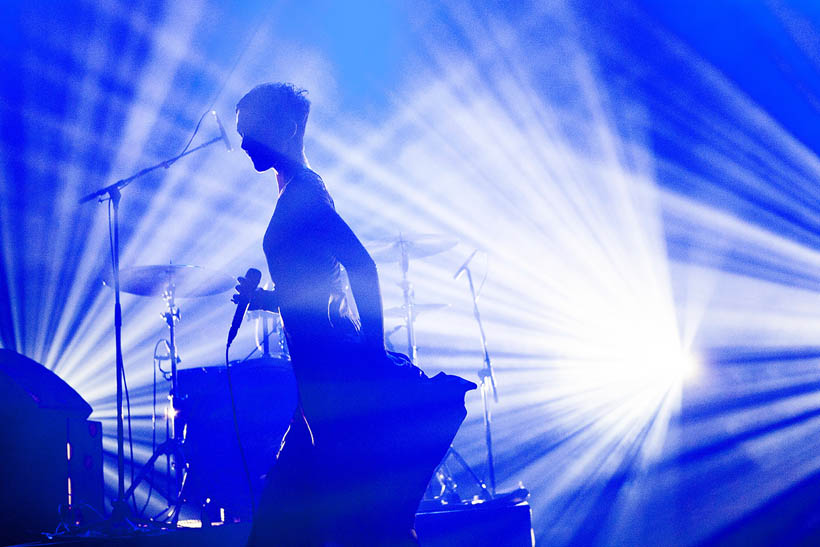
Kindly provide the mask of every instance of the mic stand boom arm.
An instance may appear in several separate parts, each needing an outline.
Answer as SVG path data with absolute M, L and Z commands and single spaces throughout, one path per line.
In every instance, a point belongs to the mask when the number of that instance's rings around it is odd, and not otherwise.
M 129 177 L 118 181 L 108 186 L 102 188 L 85 196 L 78 201 L 79 205 L 107 194 L 113 199 L 112 193 L 116 190 L 120 190 L 129 184 L 134 180 L 147 174 L 161 167 L 167 169 L 174 163 L 181 158 L 213 144 L 218 141 L 222 140 L 221 136 L 212 139 L 196 147 L 190 149 L 174 157 L 149 167 L 145 168 Z
M 223 139 L 219 136 L 167 160 L 146 168 L 127 178 L 123 179 L 89 194 L 80 199 L 77 203 L 81 204 L 97 198 L 102 202 L 106 193 L 111 201 L 113 212 L 113 232 L 111 252 L 115 299 L 114 312 L 115 342 L 116 377 L 117 427 L 117 476 L 118 480 L 117 499 L 112 502 L 112 510 L 111 521 L 114 526 L 124 525 L 128 523 L 128 506 L 125 495 L 124 480 L 124 435 L 122 402 L 124 366 L 122 348 L 122 315 L 120 299 L 119 250 L 119 206 L 121 198 L 120 190 L 136 179 L 161 167 L 168 168 L 179 159 Z

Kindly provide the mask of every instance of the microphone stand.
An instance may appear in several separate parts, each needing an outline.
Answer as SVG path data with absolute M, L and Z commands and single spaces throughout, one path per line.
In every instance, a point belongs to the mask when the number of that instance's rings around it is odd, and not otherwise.
M 133 175 L 91 193 L 80 199 L 77 204 L 82 204 L 97 198 L 100 203 L 110 199 L 113 209 L 112 265 L 115 297 L 114 312 L 115 342 L 116 377 L 117 427 L 117 498 L 112 501 L 112 512 L 109 523 L 113 527 L 126 525 L 132 526 L 128 518 L 129 509 L 124 484 L 124 435 L 122 402 L 124 366 L 122 348 L 122 321 L 119 257 L 119 206 L 121 199 L 121 190 L 133 181 L 161 167 L 167 169 L 179 159 L 224 139 L 221 135 L 167 160 L 141 170 Z
M 487 347 L 486 338 L 478 307 L 476 294 L 470 268 L 465 265 L 464 269 L 466 273 L 472 298 L 474 315 L 478 324 L 484 356 L 484 366 L 478 373 L 482 398 L 484 417 L 485 435 L 490 493 L 493 498 L 496 494 L 496 484 L 492 445 L 491 424 L 491 413 L 489 405 L 488 390 L 492 389 L 493 399 L 497 404 L 498 400 L 494 373 Z

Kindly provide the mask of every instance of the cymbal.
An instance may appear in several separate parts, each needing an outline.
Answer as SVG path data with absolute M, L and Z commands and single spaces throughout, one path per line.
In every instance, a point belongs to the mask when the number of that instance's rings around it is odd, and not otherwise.
M 169 265 L 157 265 L 139 266 L 120 270 L 120 289 L 124 292 L 141 296 L 163 296 L 172 289 L 175 297 L 198 297 L 215 295 L 231 290 L 237 282 L 235 278 L 223 273 L 211 271 L 197 266 L 168 264 Z M 108 286 L 113 287 L 112 273 L 103 281 Z
M 433 234 L 401 234 L 396 238 L 369 241 L 366 246 L 374 260 L 382 262 L 401 262 L 403 254 L 408 258 L 421 258 L 437 254 L 453 247 L 457 244 L 459 240 Z
M 422 312 L 433 311 L 447 308 L 450 304 L 438 303 L 425 303 L 421 304 L 413 304 L 414 311 L 414 315 L 417 315 Z M 405 317 L 405 306 L 398 306 L 385 309 L 384 314 L 385 317 Z

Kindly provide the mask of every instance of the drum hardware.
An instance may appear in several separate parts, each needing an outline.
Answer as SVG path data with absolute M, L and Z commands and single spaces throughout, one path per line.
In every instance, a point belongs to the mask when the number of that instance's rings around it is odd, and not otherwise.
M 256 349 L 261 353 L 263 357 L 273 357 L 271 350 L 271 339 L 273 336 L 275 348 L 277 355 L 287 359 L 289 358 L 281 317 L 278 313 L 265 310 L 253 310 L 246 313 L 247 318 L 255 321 L 255 341 Z
M 169 330 L 169 338 L 167 342 L 168 354 L 165 358 L 171 362 L 169 396 L 167 418 L 166 441 L 158 446 L 124 494 L 124 501 L 132 496 L 139 484 L 148 477 L 157 459 L 164 455 L 166 459 L 166 474 L 168 481 L 169 506 L 157 515 L 154 520 L 167 513 L 173 525 L 177 525 L 189 468 L 184 451 L 186 428 L 178 428 L 177 416 L 182 398 L 178 381 L 178 365 L 180 361 L 176 343 L 176 326 L 180 319 L 180 311 L 175 301 L 176 297 L 198 297 L 214 295 L 231 290 L 236 280 L 225 274 L 214 272 L 195 266 L 170 264 L 142 266 L 120 270 L 120 289 L 125 292 L 141 296 L 161 296 L 167 308 L 161 315 Z M 170 497 L 171 491 L 176 493 L 174 497 Z M 110 286 L 110 279 L 104 282 Z
M 435 303 L 424 303 L 422 304 L 414 304 L 413 315 L 414 321 L 420 312 L 441 310 L 449 307 L 449 304 Z M 407 314 L 407 308 L 404 306 L 396 306 L 384 310 L 384 317 L 400 317 L 406 320 Z M 387 348 L 391 351 L 396 351 L 391 338 L 393 334 L 406 327 L 406 322 L 402 322 L 385 333 L 385 341 Z
M 400 253 L 399 261 L 402 275 L 402 280 L 400 284 L 403 294 L 405 324 L 407 337 L 408 353 L 412 364 L 417 364 L 417 349 L 414 324 L 415 322 L 414 288 L 408 279 L 409 261 L 411 249 L 415 249 L 420 248 L 412 246 L 410 241 L 405 239 L 401 233 L 397 243 Z M 393 250 L 397 247 L 392 246 Z
M 408 278 L 409 262 L 411 258 L 424 258 L 440 253 L 453 247 L 457 244 L 457 240 L 429 234 L 406 234 L 400 233 L 397 239 L 373 241 L 368 244 L 372 247 L 371 255 L 376 261 L 387 262 L 399 262 L 402 276 L 399 285 L 402 289 L 403 297 L 403 306 L 399 309 L 403 310 L 404 324 L 406 328 L 408 355 L 413 364 L 417 364 L 417 349 L 414 325 L 418 307 L 415 303 L 414 287 Z
M 418 314 L 424 312 L 441 310 L 449 307 L 449 304 L 439 303 L 414 303 L 414 317 L 418 316 Z M 407 311 L 404 305 L 384 309 L 384 317 L 405 317 Z
M 246 312 L 246 316 L 250 319 L 255 320 L 255 337 L 256 347 L 266 359 L 274 356 L 271 353 L 271 343 L 270 338 L 276 334 L 276 349 L 279 356 L 284 359 L 289 360 L 289 352 L 287 346 L 282 319 L 280 313 L 262 309 L 250 310 Z M 271 285 L 265 284 L 262 288 L 266 290 L 270 289 Z
M 480 493 L 478 496 L 480 500 L 487 501 L 493 499 L 493 495 L 489 490 L 486 484 L 474 471 L 460 454 L 451 445 L 434 474 L 434 479 L 439 485 L 439 493 L 433 497 L 433 500 L 446 504 L 462 503 L 463 501 L 458 492 L 458 486 L 453 477 L 448 467 L 448 460 L 453 459 L 467 472 L 473 482 L 478 486 Z

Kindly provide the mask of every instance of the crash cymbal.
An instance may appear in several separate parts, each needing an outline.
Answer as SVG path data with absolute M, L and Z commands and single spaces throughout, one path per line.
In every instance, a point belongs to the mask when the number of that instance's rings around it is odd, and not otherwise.
M 422 258 L 440 253 L 453 247 L 457 244 L 458 240 L 434 234 L 401 234 L 397 237 L 381 240 L 375 240 L 368 242 L 366 246 L 374 260 L 381 262 L 400 262 L 404 256 L 408 258 Z
M 422 312 L 433 311 L 447 308 L 450 304 L 438 303 L 424 303 L 422 304 L 414 304 L 413 308 L 415 316 Z M 405 306 L 398 306 L 385 309 L 384 314 L 385 317 L 405 317 Z
M 122 292 L 143 296 L 163 296 L 172 289 L 175 297 L 198 297 L 215 295 L 231 290 L 238 280 L 224 273 L 211 271 L 197 266 L 168 264 L 170 265 L 151 265 L 120 269 L 120 288 Z M 112 273 L 103 281 L 108 286 L 113 287 Z

